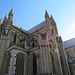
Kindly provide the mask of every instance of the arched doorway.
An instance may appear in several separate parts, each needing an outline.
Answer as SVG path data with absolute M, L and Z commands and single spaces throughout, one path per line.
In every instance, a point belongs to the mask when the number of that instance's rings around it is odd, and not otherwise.
M 54 75 L 56 72 L 55 71 L 55 67 L 54 58 L 52 52 L 50 52 L 51 58 L 52 70 Z
M 16 60 L 16 64 L 15 75 L 24 75 L 24 54 L 20 53 L 18 55 L 17 53 Z
M 33 60 L 33 75 L 36 75 L 37 73 L 37 64 L 36 59 L 36 55 L 34 53 Z

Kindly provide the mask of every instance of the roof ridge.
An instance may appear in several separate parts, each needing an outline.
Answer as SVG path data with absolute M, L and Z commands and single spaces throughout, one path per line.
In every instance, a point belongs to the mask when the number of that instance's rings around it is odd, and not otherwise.
M 75 38 L 70 38 L 72 39 L 69 39 L 65 41 L 63 42 L 65 42 L 75 39 Z

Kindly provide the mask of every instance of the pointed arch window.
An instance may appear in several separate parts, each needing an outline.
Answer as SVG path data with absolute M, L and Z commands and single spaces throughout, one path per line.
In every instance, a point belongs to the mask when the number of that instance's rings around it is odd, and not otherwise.
M 24 75 L 24 54 L 20 53 L 18 54 L 17 55 L 16 62 L 16 66 L 15 75 Z
M 36 55 L 34 53 L 33 60 L 33 75 L 36 75 L 37 73 L 37 64 L 36 59 Z
M 16 44 L 16 35 L 15 33 L 13 43 Z

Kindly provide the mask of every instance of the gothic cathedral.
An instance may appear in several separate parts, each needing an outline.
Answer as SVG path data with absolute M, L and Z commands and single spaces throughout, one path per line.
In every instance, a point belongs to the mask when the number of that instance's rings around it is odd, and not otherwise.
M 2 18 L 0 21 L 0 75 L 70 75 L 70 74 L 67 61 L 66 58 L 65 51 L 64 53 L 63 43 L 61 38 L 62 37 L 58 35 L 58 31 L 57 28 L 56 23 L 53 18 L 51 14 L 51 16 L 50 18 L 46 10 L 45 15 L 45 21 L 43 21 L 43 22 L 39 24 L 27 31 L 20 27 L 14 23 L 13 22 L 13 15 L 14 17 L 13 11 L 13 7 L 9 13 L 8 18 L 5 16 L 4 20 L 2 22 Z

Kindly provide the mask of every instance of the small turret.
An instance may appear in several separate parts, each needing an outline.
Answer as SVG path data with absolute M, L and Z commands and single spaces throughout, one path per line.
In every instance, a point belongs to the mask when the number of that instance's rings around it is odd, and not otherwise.
M 45 20 L 48 16 L 49 19 L 49 15 L 46 9 L 45 16 Z
M 9 17 L 11 14 L 13 16 L 14 15 L 13 12 L 13 7 L 9 13 Z
M 3 21 L 3 24 L 6 24 L 8 20 L 6 16 L 5 17 Z
M 61 36 L 59 38 L 59 43 L 62 43 L 63 42 Z
M 8 18 L 8 24 L 11 25 L 12 23 L 14 14 L 13 13 L 13 7 L 9 13 Z
M 51 14 L 50 21 L 51 23 L 54 27 L 57 33 L 58 36 L 58 32 L 57 28 L 56 23 L 52 15 Z
M 46 24 L 49 25 L 50 25 L 50 20 L 48 12 L 46 10 L 45 14 Z
M 2 17 L 0 20 L 0 26 L 2 23 Z
M 52 15 L 51 16 L 50 20 L 51 19 L 50 21 L 54 24 L 55 24 L 55 22 Z
M 52 15 L 51 14 L 51 19 L 54 20 Z

